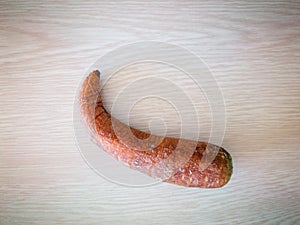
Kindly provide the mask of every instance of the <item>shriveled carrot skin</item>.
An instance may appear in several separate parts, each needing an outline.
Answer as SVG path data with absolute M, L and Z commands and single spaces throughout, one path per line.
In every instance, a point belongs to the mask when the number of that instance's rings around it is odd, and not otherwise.
M 101 100 L 100 85 L 100 72 L 96 70 L 90 73 L 83 83 L 81 88 L 79 101 L 82 119 L 91 135 L 93 140 L 112 156 L 132 168 L 143 172 L 153 177 L 162 179 L 163 181 L 189 187 L 212 188 L 218 188 L 224 186 L 230 179 L 232 172 L 232 160 L 230 154 L 222 148 L 208 143 L 168 137 L 163 137 L 152 135 L 125 125 L 111 116 L 105 109 Z M 205 151 L 207 146 L 213 149 L 217 149 L 218 153 L 210 165 L 203 170 L 201 168 L 201 160 L 208 151 Z M 181 150 L 191 145 L 196 147 L 187 159 L 187 153 L 183 150 L 176 154 L 174 152 L 179 142 L 181 143 Z M 172 172 L 168 174 L 168 168 L 170 164 L 175 165 L 180 161 L 185 163 L 178 166 L 171 166 Z M 138 140 L 148 139 L 148 142 L 139 142 Z M 122 133 L 122 139 L 121 141 L 117 133 Z M 167 159 L 168 164 L 162 162 Z M 132 132 L 136 138 L 132 138 Z

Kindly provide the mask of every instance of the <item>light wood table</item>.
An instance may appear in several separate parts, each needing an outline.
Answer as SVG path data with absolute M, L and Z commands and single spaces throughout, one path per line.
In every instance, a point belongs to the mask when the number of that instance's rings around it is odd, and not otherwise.
M 0 85 L 1 89 L 0 132 L 0 224 L 300 224 L 300 56 L 300 1 L 80 1 L 0 1 L 0 62 L 1 70 Z M 223 145 L 232 155 L 234 162 L 234 173 L 230 182 L 224 188 L 208 190 L 204 189 L 186 188 L 164 183 L 143 188 L 131 188 L 111 183 L 95 173 L 81 157 L 73 132 L 73 107 L 78 85 L 89 67 L 102 56 L 116 48 L 132 42 L 153 40 L 176 44 L 193 52 L 204 60 L 220 86 L 226 105 L 226 130 Z M 151 108 L 154 114 L 161 111 L 157 108 L 141 104 L 131 117 L 137 119 L 136 126 L 141 129 L 148 124 L 147 117 Z M 184 78 L 181 83 L 191 94 L 196 96 L 196 92 Z M 200 113 L 202 109 L 200 100 L 197 108 Z M 204 130 L 204 135 L 210 134 Z

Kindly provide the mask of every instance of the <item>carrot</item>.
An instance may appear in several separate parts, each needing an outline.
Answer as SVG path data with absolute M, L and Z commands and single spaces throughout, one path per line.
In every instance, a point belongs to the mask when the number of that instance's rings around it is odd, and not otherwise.
M 140 171 L 156 178 L 160 178 L 162 181 L 189 187 L 214 188 L 223 187 L 229 180 L 232 173 L 232 160 L 230 155 L 225 149 L 209 143 L 169 137 L 163 137 L 149 134 L 126 125 L 110 115 L 103 106 L 100 88 L 100 72 L 96 70 L 90 73 L 88 77 L 83 82 L 79 100 L 81 115 L 84 123 L 92 137 L 93 140 L 112 156 L 132 168 Z M 214 157 L 208 165 L 204 165 L 203 159 L 208 157 L 213 152 Z

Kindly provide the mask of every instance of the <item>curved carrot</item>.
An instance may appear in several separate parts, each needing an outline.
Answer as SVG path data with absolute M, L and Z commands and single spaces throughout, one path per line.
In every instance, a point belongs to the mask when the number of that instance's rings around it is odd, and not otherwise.
M 122 123 L 110 115 L 105 109 L 101 100 L 100 85 L 100 71 L 94 71 L 84 80 L 80 94 L 80 105 L 82 118 L 93 139 L 111 155 L 132 168 L 143 172 L 153 177 L 159 178 L 166 182 L 192 187 L 215 188 L 224 186 L 230 179 L 232 172 L 232 160 L 230 154 L 222 148 L 208 143 L 182 139 L 152 135 L 128 126 Z M 203 164 L 202 159 L 208 155 L 209 151 L 217 151 L 213 160 L 205 169 L 202 169 Z

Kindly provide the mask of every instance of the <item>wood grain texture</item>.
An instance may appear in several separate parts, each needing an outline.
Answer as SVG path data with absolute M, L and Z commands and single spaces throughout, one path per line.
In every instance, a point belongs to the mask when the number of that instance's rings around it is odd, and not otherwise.
M 0 224 L 237 224 L 300 224 L 300 188 L 299 183 L 300 133 L 300 1 L 262 1 L 258 2 L 236 1 L 129 1 L 66 1 L 62 2 L 50 1 L 43 3 L 36 1 L 0 1 L 0 63 L 1 67 L 0 92 L 1 109 L 0 116 Z M 227 124 L 223 145 L 230 151 L 234 161 L 234 174 L 229 184 L 222 189 L 214 190 L 190 189 L 167 184 L 162 184 L 145 188 L 130 188 L 110 183 L 93 172 L 82 159 L 75 142 L 72 118 L 74 100 L 79 83 L 88 67 L 102 55 L 119 46 L 139 40 L 156 40 L 177 44 L 194 52 L 206 62 L 218 82 L 226 102 Z M 141 105 L 133 114 L 137 128 L 145 129 L 147 123 L 147 105 Z M 182 85 L 195 97 L 197 92 L 183 80 Z M 199 100 L 197 108 L 201 113 L 202 108 Z M 113 83 L 106 89 L 113 91 Z M 158 114 L 160 110 L 152 110 L 152 114 Z M 107 105 L 112 104 L 107 96 Z

